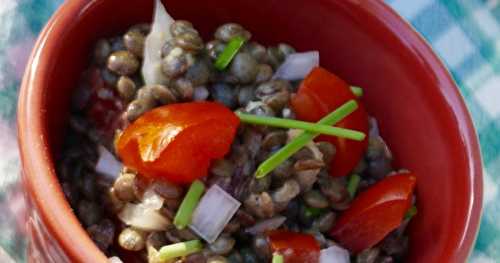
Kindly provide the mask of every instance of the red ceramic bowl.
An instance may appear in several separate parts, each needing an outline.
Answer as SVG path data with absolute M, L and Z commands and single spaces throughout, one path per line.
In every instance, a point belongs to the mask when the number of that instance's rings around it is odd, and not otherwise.
M 231 0 L 218 1 L 170 0 L 164 2 L 174 17 L 191 20 L 206 38 L 221 23 L 235 21 L 250 29 L 254 38 L 264 43 L 289 42 L 300 50 L 320 50 L 321 64 L 352 84 L 363 87 L 366 94 L 363 99 L 369 111 L 379 120 L 382 134 L 394 152 L 397 166 L 412 169 L 418 176 L 418 213 L 410 229 L 410 262 L 464 262 L 471 250 L 477 233 L 482 201 L 482 167 L 476 135 L 467 110 L 454 82 L 445 68 L 423 39 L 400 17 L 381 1 L 337 0 L 277 0 L 273 1 Z M 23 165 L 23 176 L 31 210 L 28 226 L 31 235 L 30 258 L 55 262 L 105 262 L 106 258 L 94 245 L 78 222 L 62 193 L 54 170 L 53 155 L 59 151 L 68 118 L 69 96 L 76 84 L 80 74 L 87 64 L 92 45 L 97 38 L 121 32 L 134 23 L 148 21 L 152 18 L 153 1 L 135 0 L 76 0 L 65 2 L 48 23 L 38 40 L 25 75 L 20 96 L 18 117 L 20 146 Z

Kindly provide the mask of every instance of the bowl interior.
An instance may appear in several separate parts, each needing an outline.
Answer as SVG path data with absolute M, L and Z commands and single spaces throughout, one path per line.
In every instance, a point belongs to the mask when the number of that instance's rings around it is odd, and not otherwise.
M 369 112 L 378 119 L 382 135 L 393 151 L 397 167 L 409 168 L 418 175 L 418 214 L 412 224 L 410 240 L 411 262 L 461 261 L 466 258 L 476 233 L 481 201 L 479 157 L 474 132 L 460 96 L 448 74 L 427 46 L 408 25 L 382 3 L 375 1 L 344 1 L 320 0 L 304 2 L 300 0 L 278 1 L 227 0 L 217 1 L 169 0 L 164 2 L 174 19 L 189 19 L 207 40 L 218 24 L 231 21 L 240 23 L 253 33 L 253 39 L 266 44 L 288 42 L 300 50 L 319 50 L 322 65 L 340 76 L 351 84 L 363 87 L 366 94 L 363 98 Z M 149 21 L 152 15 L 153 1 L 133 0 L 100 0 L 94 1 L 71 1 L 60 10 L 67 13 L 54 19 L 51 26 L 64 28 L 63 33 L 55 36 L 48 32 L 48 41 L 55 41 L 51 57 L 43 71 L 32 64 L 32 74 L 46 74 L 45 82 L 35 84 L 31 89 L 41 89 L 41 120 L 44 127 L 41 132 L 47 136 L 49 148 L 53 154 L 59 150 L 67 122 L 70 94 L 78 80 L 80 73 L 88 63 L 92 45 L 98 37 L 109 36 L 121 32 L 134 23 Z

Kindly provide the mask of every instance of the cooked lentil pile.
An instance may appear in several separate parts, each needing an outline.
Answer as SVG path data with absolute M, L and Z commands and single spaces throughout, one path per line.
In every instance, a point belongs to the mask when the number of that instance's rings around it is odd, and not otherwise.
M 91 63 L 74 95 L 70 125 L 63 152 L 58 161 L 58 172 L 63 191 L 81 223 L 95 243 L 107 256 L 122 256 L 124 251 L 132 252 L 137 262 L 161 262 L 151 256 L 152 251 L 160 251 L 163 246 L 191 240 L 203 240 L 200 236 L 189 228 L 179 229 L 172 223 L 190 185 L 179 185 L 163 180 L 151 180 L 124 166 L 115 176 L 103 174 L 96 167 L 103 150 L 117 157 L 114 143 L 124 129 L 148 111 L 164 105 L 195 101 L 216 101 L 230 109 L 256 115 L 295 119 L 296 115 L 290 105 L 291 96 L 296 93 L 301 80 L 293 81 L 272 78 L 278 68 L 289 55 L 296 52 L 292 46 L 282 43 L 275 46 L 265 46 L 253 40 L 250 32 L 237 23 L 222 24 L 214 33 L 214 39 L 205 43 L 190 21 L 176 20 L 169 29 L 172 36 L 161 48 L 161 71 L 165 81 L 147 86 L 141 76 L 146 36 L 150 31 L 150 24 L 136 24 L 122 35 L 98 40 L 95 45 Z M 274 253 L 266 232 L 278 229 L 312 235 L 322 250 L 338 243 L 329 234 L 341 214 L 349 208 L 354 196 L 348 185 L 352 175 L 361 179 L 355 192 L 361 193 L 377 182 L 396 172 L 391 163 L 393 156 L 378 132 L 375 119 L 371 118 L 367 149 L 358 164 L 348 176 L 330 177 L 331 161 L 336 156 L 336 146 L 326 141 L 312 142 L 283 162 L 267 176 L 257 179 L 254 175 L 257 166 L 290 141 L 290 130 L 245 124 L 239 126 L 229 152 L 225 157 L 212 162 L 207 176 L 201 179 L 206 188 L 217 185 L 242 204 L 213 243 L 203 241 L 203 250 L 167 262 L 249 263 L 258 262 L 271 262 Z M 407 252 L 408 238 L 405 232 L 409 217 L 376 245 L 356 253 L 350 252 L 350 261 L 359 263 L 392 262 L 403 262 Z M 135 227 L 122 221 L 118 214 L 129 204 L 140 204 L 150 190 L 162 199 L 157 216 L 161 217 L 162 230 Z M 244 43 L 225 70 L 217 70 L 213 65 L 234 37 L 245 39 Z

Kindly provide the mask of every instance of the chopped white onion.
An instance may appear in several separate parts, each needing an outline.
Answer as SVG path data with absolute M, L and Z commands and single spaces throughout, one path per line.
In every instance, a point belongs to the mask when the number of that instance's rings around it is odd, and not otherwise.
M 102 174 L 108 178 L 113 180 L 117 178 L 122 168 L 122 163 L 121 163 L 103 146 L 99 145 L 98 149 L 99 153 L 99 158 L 95 168 L 98 173 Z
M 158 257 L 159 253 L 157 249 L 155 248 L 153 244 L 148 244 L 151 242 L 147 241 L 146 242 L 146 246 L 148 263 L 156 263 L 159 261 Z M 170 263 L 169 261 L 168 263 Z
M 345 249 L 339 246 L 337 246 L 334 245 L 320 251 L 320 258 L 319 263 L 350 263 L 350 258 L 348 250 Z
M 319 66 L 319 51 L 308 51 L 310 52 L 296 53 L 288 55 L 283 63 L 279 67 L 273 77 L 273 79 L 296 80 L 304 79 L 311 70 L 315 67 Z
M 380 141 L 383 143 L 384 147 L 384 155 L 385 155 L 387 159 L 392 160 L 393 158 L 392 152 L 387 144 L 384 139 L 380 136 L 378 137 L 380 137 Z
M 240 206 L 242 204 L 217 185 L 214 184 L 205 194 L 198 205 L 193 214 L 190 229 L 209 243 L 214 242 L 234 215 Z
M 253 110 L 265 105 L 262 101 L 250 101 L 245 108 L 246 113 L 247 112 L 249 112 L 253 111 Z
M 245 228 L 245 232 L 254 235 L 266 232 L 267 231 L 278 229 L 286 220 L 286 217 L 282 216 L 277 216 L 272 218 L 263 220 L 250 227 L 246 229 Z
M 119 257 L 115 256 L 108 258 L 108 262 L 111 263 L 123 263 L 123 262 Z
M 199 86 L 195 88 L 194 87 L 194 91 L 193 100 L 196 101 L 203 101 L 207 99 L 209 95 L 209 93 L 208 89 L 204 86 Z
M 146 85 L 163 84 L 168 81 L 161 71 L 161 50 L 163 45 L 172 37 L 169 29 L 174 20 L 167 12 L 160 0 L 155 0 L 155 12 L 150 32 L 145 40 L 144 57 L 144 62 L 142 68 L 142 74 Z
M 141 204 L 137 204 L 127 203 L 122 210 L 118 215 L 118 218 L 124 223 L 130 226 L 146 231 L 162 231 L 167 229 L 171 222 L 166 218 L 160 214 L 157 210 L 152 209 Z
M 313 157 L 317 160 L 323 160 L 323 154 L 319 149 L 317 145 L 312 141 L 311 141 L 305 146 L 310 149 L 313 154 Z
M 393 156 L 391 151 L 384 139 L 381 137 L 379 128 L 378 123 L 378 121 L 373 117 L 369 117 L 368 122 L 369 120 L 369 139 L 372 140 L 377 141 L 383 144 L 383 149 L 385 158 L 392 160 Z
M 142 199 L 141 205 L 144 207 L 149 208 L 154 210 L 158 210 L 162 208 L 164 202 L 164 198 L 162 197 L 154 191 L 153 187 L 149 187 L 144 193 Z
M 369 117 L 369 128 L 370 126 L 369 135 L 371 137 L 375 137 L 379 135 L 379 129 L 377 120 L 373 117 Z
M 298 136 L 303 133 L 303 130 L 299 129 L 289 129 L 287 133 L 288 137 L 288 142 L 289 142 Z

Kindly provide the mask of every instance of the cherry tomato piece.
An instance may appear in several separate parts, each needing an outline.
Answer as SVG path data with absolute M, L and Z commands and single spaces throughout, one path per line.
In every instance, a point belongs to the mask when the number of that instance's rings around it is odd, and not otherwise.
M 311 235 L 282 230 L 276 230 L 268 233 L 268 236 L 270 243 L 272 251 L 281 254 L 284 258 L 284 262 L 289 263 L 317 263 L 319 260 L 320 246 L 317 240 Z
M 354 200 L 351 205 L 341 216 L 330 232 L 331 236 L 343 246 L 353 252 L 357 253 L 365 249 L 372 247 L 382 240 L 385 236 L 398 227 L 401 223 L 407 210 L 411 207 L 413 192 L 416 182 L 416 177 L 411 173 L 403 173 L 390 176 L 377 183 L 358 195 Z
M 187 103 L 173 104 L 156 108 L 144 114 L 129 126 L 125 130 L 118 140 L 116 146 L 118 154 L 126 166 L 137 170 L 140 174 L 153 179 L 164 179 L 176 183 L 187 184 L 206 175 L 211 160 L 223 157 L 229 150 L 239 124 L 239 118 L 231 111 L 221 104 L 210 102 L 193 102 Z
M 309 74 L 301 84 L 296 94 L 292 97 L 291 102 L 292 107 L 298 118 L 305 121 L 316 122 L 348 101 L 356 98 L 350 89 L 349 85 L 337 76 L 320 67 L 316 67 Z M 316 140 L 321 141 L 327 141 L 335 145 L 336 149 L 336 154 L 332 160 L 330 172 L 332 176 L 344 176 L 351 172 L 357 164 L 366 150 L 368 141 L 367 138 L 361 142 L 332 136 L 321 136 Z M 357 130 L 368 134 L 368 116 L 362 104 L 358 102 L 359 108 L 334 126 L 350 129 Z

